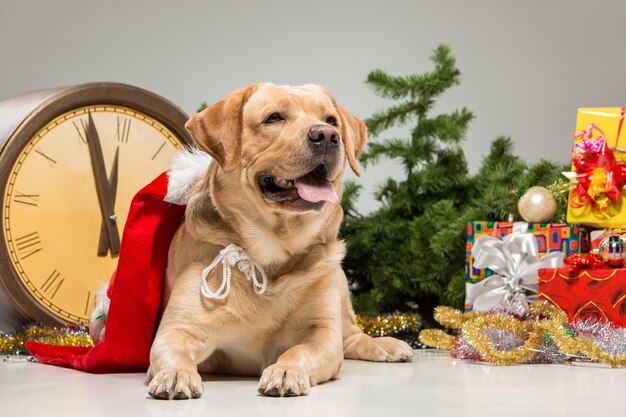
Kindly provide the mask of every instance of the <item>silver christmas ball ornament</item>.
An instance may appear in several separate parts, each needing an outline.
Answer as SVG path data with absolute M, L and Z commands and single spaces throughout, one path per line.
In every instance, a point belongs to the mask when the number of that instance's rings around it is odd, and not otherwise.
M 521 216 L 526 222 L 537 223 L 549 222 L 555 215 L 557 208 L 556 202 L 550 191 L 544 187 L 538 186 L 534 186 L 529 188 L 523 196 L 519 200 L 518 205 L 518 209 Z

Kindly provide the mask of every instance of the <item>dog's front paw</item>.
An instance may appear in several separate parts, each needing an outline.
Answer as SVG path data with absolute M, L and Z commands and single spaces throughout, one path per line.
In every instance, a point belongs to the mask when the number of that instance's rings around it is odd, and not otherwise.
M 264 370 L 260 379 L 258 391 L 261 395 L 277 397 L 280 396 L 287 396 L 285 397 L 308 395 L 310 387 L 310 383 L 308 374 L 303 368 L 296 366 L 286 366 L 277 363 L 268 367 Z
M 148 391 L 150 396 L 156 399 L 175 400 L 183 399 L 198 398 L 202 395 L 203 391 L 202 381 L 200 375 L 196 372 L 190 372 L 185 370 L 175 369 L 166 369 L 159 372 L 150 380 Z
M 390 337 L 371 337 L 367 336 L 362 339 L 351 349 L 351 353 L 346 355 L 347 358 L 379 362 L 410 362 L 414 354 L 413 350 L 406 342 Z

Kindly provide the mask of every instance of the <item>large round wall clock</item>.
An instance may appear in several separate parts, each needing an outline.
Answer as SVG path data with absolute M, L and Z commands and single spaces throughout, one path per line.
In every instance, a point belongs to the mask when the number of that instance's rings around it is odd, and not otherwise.
M 173 154 L 192 142 L 184 128 L 187 117 L 178 107 L 157 95 L 135 87 L 112 83 L 97 83 L 32 93 L 0 102 L 0 188 L 2 203 L 2 219 L 0 245 L 0 289 L 8 304 L 24 318 L 50 324 L 86 323 L 94 304 L 94 295 L 109 279 L 116 266 L 122 232 L 131 200 L 136 192 L 168 168 Z

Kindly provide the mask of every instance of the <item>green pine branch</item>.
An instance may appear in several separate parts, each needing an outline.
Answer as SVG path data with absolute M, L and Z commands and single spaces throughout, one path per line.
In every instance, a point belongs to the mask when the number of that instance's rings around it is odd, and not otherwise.
M 463 140 L 469 124 L 474 118 L 474 114 L 465 108 L 460 109 L 448 114 L 438 115 L 431 119 L 422 120 L 419 126 L 421 133 L 425 136 L 429 136 L 436 137 L 445 143 L 458 143 Z
M 376 113 L 369 118 L 365 120 L 365 122 L 368 128 L 368 134 L 375 137 L 383 131 L 400 124 L 404 124 L 412 118 L 414 118 L 421 114 L 426 110 L 426 106 L 422 103 L 418 102 L 408 101 L 396 106 L 390 107 L 389 109 Z
M 435 65 L 435 71 L 425 73 L 405 76 L 392 76 L 381 70 L 373 70 L 368 76 L 366 81 L 378 96 L 395 100 L 408 97 L 412 99 L 419 97 L 420 99 L 436 97 L 454 85 L 459 84 L 460 72 L 456 67 L 456 62 L 448 46 L 444 45 L 440 45 L 434 52 L 431 59 Z

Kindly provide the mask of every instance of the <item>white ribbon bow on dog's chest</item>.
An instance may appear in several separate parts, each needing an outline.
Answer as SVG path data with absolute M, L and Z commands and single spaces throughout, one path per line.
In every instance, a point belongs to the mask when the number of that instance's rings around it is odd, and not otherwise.
M 201 288 L 201 292 L 204 297 L 211 299 L 225 299 L 229 294 L 231 289 L 232 267 L 236 266 L 246 277 L 252 283 L 255 293 L 259 294 L 263 294 L 266 290 L 268 279 L 264 269 L 253 261 L 244 249 L 234 244 L 230 244 L 223 249 L 219 253 L 214 259 L 211 264 L 202 271 Z M 207 278 L 209 274 L 221 261 L 223 272 L 222 282 L 216 293 L 210 290 Z M 256 269 L 261 273 L 262 280 L 260 283 L 257 278 Z

